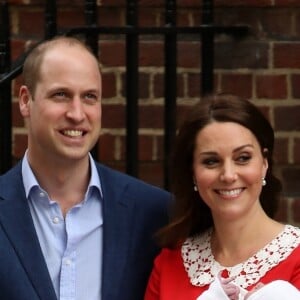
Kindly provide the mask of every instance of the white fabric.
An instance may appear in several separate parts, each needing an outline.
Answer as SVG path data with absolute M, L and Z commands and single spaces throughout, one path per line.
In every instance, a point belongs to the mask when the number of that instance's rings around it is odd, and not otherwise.
M 277 280 L 270 283 L 255 291 L 251 296 L 246 299 L 249 300 L 285 300 L 283 299 L 292 300 L 300 300 L 300 291 L 295 287 L 286 281 L 281 280 Z M 229 299 L 223 290 L 220 282 L 217 277 L 216 280 L 212 282 L 208 290 L 201 294 L 196 300 L 227 300 Z M 241 289 L 239 300 L 244 300 L 246 295 L 247 291 L 243 289 Z
M 185 242 L 182 247 L 181 252 L 185 269 L 192 285 L 197 286 L 203 286 L 212 283 L 220 272 L 223 270 L 227 270 L 229 277 L 236 277 L 233 281 L 234 284 L 245 289 L 250 286 L 255 284 L 270 270 L 288 257 L 291 253 L 300 243 L 300 229 L 290 225 L 286 225 L 284 229 L 279 235 L 263 248 L 261 249 L 254 255 L 244 262 L 231 267 L 225 267 L 219 264 L 215 259 L 211 251 L 211 247 L 210 243 L 211 239 L 211 230 L 201 235 L 189 238 Z
M 216 277 L 215 281 L 213 281 L 210 285 L 208 290 L 207 290 L 198 297 L 197 300 L 225 300 L 229 299 L 223 289 L 219 279 Z M 244 295 L 248 292 L 240 287 L 240 295 L 239 300 L 243 300 L 244 299 Z
M 253 294 L 249 297 L 248 296 L 247 300 L 285 300 L 283 299 L 290 300 L 299 300 L 300 298 L 300 291 L 295 287 L 288 282 L 286 281 L 280 280 L 276 280 L 266 285 L 259 289 Z

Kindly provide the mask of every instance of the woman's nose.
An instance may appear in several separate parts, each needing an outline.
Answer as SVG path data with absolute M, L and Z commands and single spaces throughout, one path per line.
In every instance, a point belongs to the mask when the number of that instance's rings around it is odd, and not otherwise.
M 236 180 L 237 178 L 237 174 L 236 169 L 234 165 L 235 164 L 229 163 L 224 163 L 224 165 L 221 171 L 220 180 L 224 182 L 228 182 L 230 183 Z

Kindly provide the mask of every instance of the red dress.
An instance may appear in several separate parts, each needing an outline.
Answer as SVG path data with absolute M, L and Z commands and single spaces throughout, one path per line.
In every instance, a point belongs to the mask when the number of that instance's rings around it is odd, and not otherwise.
M 284 231 L 278 235 L 275 239 L 254 255 L 245 262 L 233 267 L 225 268 L 218 264 L 214 259 L 210 249 L 210 231 L 200 236 L 193 238 L 189 238 L 181 247 L 174 250 L 163 249 L 156 259 L 148 284 L 144 300 L 194 300 L 206 290 L 220 270 L 224 270 L 229 273 L 229 276 L 237 276 L 235 283 L 244 288 L 249 290 L 259 282 L 266 284 L 272 281 L 280 279 L 288 281 L 300 290 L 300 229 L 286 224 Z

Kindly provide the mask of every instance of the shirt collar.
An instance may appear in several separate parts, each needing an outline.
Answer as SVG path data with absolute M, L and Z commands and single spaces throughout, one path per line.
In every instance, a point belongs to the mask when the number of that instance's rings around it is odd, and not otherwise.
M 26 197 L 28 198 L 32 188 L 37 187 L 40 189 L 42 189 L 39 184 L 34 174 L 33 173 L 28 161 L 27 153 L 28 149 L 23 157 L 22 164 L 22 175 L 23 183 L 25 190 Z M 98 173 L 95 162 L 90 153 L 89 154 L 90 165 L 91 171 L 91 175 L 89 183 L 86 194 L 90 191 L 92 187 L 98 188 L 101 198 L 103 197 L 101 185 L 100 175 Z

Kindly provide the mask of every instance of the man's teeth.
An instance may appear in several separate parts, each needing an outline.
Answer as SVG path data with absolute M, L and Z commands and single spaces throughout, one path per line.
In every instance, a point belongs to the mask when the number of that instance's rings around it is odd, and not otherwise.
M 83 132 L 79 130 L 65 130 L 64 132 L 64 136 L 65 135 L 73 137 L 82 136 Z
M 227 190 L 219 190 L 219 192 L 218 190 L 219 194 L 226 196 L 235 196 L 242 192 L 242 190 L 240 187 L 239 189 Z

